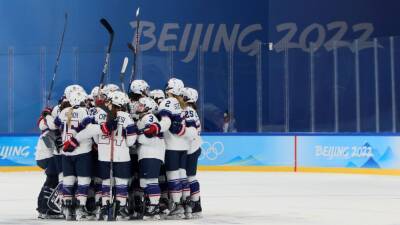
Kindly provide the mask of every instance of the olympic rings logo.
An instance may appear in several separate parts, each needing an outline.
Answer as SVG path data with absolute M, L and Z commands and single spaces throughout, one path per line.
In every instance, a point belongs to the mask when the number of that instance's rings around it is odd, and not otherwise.
M 222 142 L 215 142 L 211 144 L 210 142 L 204 141 L 202 144 L 202 150 L 199 160 L 205 159 L 205 158 L 212 161 L 217 159 L 219 155 L 222 155 L 224 151 L 224 146 Z

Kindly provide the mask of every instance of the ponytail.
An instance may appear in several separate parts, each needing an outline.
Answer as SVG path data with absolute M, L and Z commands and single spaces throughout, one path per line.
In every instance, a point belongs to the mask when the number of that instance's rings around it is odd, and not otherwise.
M 180 106 L 183 110 L 187 105 L 188 104 L 184 102 L 186 101 L 184 101 L 182 96 L 178 96 L 174 95 L 174 96 L 178 101 L 180 105 Z
M 68 111 L 67 112 L 67 128 L 66 132 L 68 132 L 71 128 L 71 123 L 73 112 L 74 107 L 70 107 Z

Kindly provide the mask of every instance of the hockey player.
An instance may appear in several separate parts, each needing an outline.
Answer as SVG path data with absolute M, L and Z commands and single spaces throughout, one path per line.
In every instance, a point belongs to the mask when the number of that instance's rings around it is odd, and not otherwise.
M 85 90 L 80 85 L 74 84 L 75 85 L 70 85 L 65 88 L 63 97 L 60 99 L 59 104 L 54 107 L 51 112 L 51 114 L 45 114 L 43 118 L 45 119 L 44 122 L 47 126 L 47 121 L 50 121 L 50 123 L 60 114 L 62 110 L 71 106 L 68 100 L 70 97 L 71 93 L 78 91 L 85 93 Z M 44 138 L 44 142 L 46 142 L 55 143 L 50 145 L 59 145 L 59 142 L 62 142 L 62 139 L 61 134 L 59 129 L 55 129 L 55 130 L 50 128 L 50 129 L 47 133 L 47 134 Z M 61 182 L 60 188 L 62 185 L 63 176 L 62 169 L 62 160 L 61 153 L 60 149 L 56 149 L 53 151 L 54 157 L 55 162 L 56 160 L 56 164 L 59 175 L 59 182 Z
M 168 187 L 166 175 L 165 165 L 164 162 L 161 166 L 159 180 L 159 184 L 161 189 L 160 208 L 160 212 L 162 212 L 162 216 L 169 213 L 168 210 L 169 201 L 168 192 Z M 165 98 L 165 92 L 160 89 L 155 89 L 151 91 L 150 90 L 149 97 L 150 97 L 159 105 Z M 158 107 L 157 110 L 153 113 L 158 116 Z
M 95 86 L 92 90 L 89 96 L 89 100 L 87 105 L 89 110 L 89 115 L 94 116 L 89 118 L 85 119 L 85 125 L 94 121 L 91 119 L 96 118 L 96 123 L 100 124 L 106 122 L 107 114 L 108 109 L 104 106 L 105 102 L 112 93 L 119 90 L 118 86 L 114 84 L 107 84 L 100 90 L 98 86 Z M 92 146 L 93 152 L 92 150 L 93 164 L 93 186 L 92 186 L 94 193 L 94 206 L 89 209 L 95 208 L 92 210 L 92 214 L 99 215 L 101 204 L 102 206 L 100 199 L 102 195 L 102 180 L 99 173 L 98 166 L 98 146 L 95 141 Z
M 130 90 L 129 97 L 131 102 L 130 103 L 130 108 L 129 106 L 131 116 L 135 121 L 139 119 L 137 111 L 139 107 L 139 99 L 143 97 L 147 97 L 149 93 L 149 86 L 147 82 L 143 80 L 133 80 L 130 86 Z
M 132 166 L 132 178 L 130 184 L 130 206 L 132 206 L 130 210 L 133 213 L 132 217 L 136 218 L 141 219 L 142 215 L 143 201 L 143 191 L 140 187 L 139 176 L 139 165 L 136 145 L 133 145 L 130 150 Z M 139 101 L 142 97 L 147 97 L 149 89 L 149 86 L 147 82 L 143 80 L 133 80 L 130 86 L 130 91 L 129 96 L 130 100 L 129 105 L 129 112 L 132 118 L 135 122 L 139 119 L 138 110 L 140 106 Z
M 97 98 L 99 91 L 99 87 L 95 86 L 92 90 L 90 95 L 88 96 L 89 102 L 88 106 L 89 117 L 85 118 L 81 125 L 83 130 L 87 125 L 91 123 L 95 123 L 100 124 L 106 122 L 107 114 L 105 110 L 109 110 L 104 106 L 104 102 L 107 97 L 107 93 L 101 92 L 101 97 Z M 100 174 L 98 168 L 98 143 L 97 145 L 98 138 L 93 141 L 92 147 L 93 169 L 92 185 L 91 187 L 94 193 L 94 199 L 89 198 L 88 197 L 89 202 L 88 206 L 88 210 L 91 210 L 91 214 L 97 216 L 99 215 L 101 206 L 102 205 L 101 201 L 102 191 L 102 179 L 100 178 Z M 92 203 L 90 200 L 95 200 L 93 205 L 89 204 Z M 98 101 L 96 106 L 96 98 Z
M 157 109 L 157 105 L 155 101 L 148 97 L 139 99 L 140 106 L 138 111 L 139 117 L 137 124 L 139 130 L 144 130 L 143 134 L 139 135 L 138 140 L 139 147 L 137 148 L 138 153 L 140 180 L 140 187 L 144 190 L 145 198 L 145 203 L 144 220 L 151 219 L 160 219 L 159 198 L 160 200 L 161 190 L 158 181 L 161 165 L 163 163 L 165 155 L 165 144 L 160 132 L 152 132 L 153 129 L 160 129 L 157 117 L 152 113 Z
M 182 115 L 182 108 L 184 104 L 181 96 L 184 85 L 182 81 L 173 77 L 168 82 L 165 90 L 167 97 L 166 99 L 162 101 L 159 107 L 160 129 L 153 129 L 150 131 L 155 133 L 160 132 L 164 134 L 166 147 L 165 164 L 168 183 L 168 187 L 172 203 L 170 208 L 170 212 L 167 218 L 172 219 L 184 218 L 184 211 L 181 200 L 182 196 L 182 179 L 186 177 L 185 166 L 186 168 L 186 155 L 189 148 L 188 144 L 182 136 L 185 132 L 185 122 Z
M 201 153 L 201 145 L 202 141 L 200 136 L 201 126 L 200 120 L 198 115 L 196 111 L 196 102 L 198 98 L 198 94 L 196 90 L 192 88 L 186 88 L 186 86 L 183 90 L 183 98 L 186 104 L 184 111 L 186 124 L 186 128 L 185 137 L 189 144 L 189 149 L 187 154 L 186 169 L 187 178 L 188 184 L 184 189 L 183 198 L 186 199 L 185 203 L 185 217 L 188 219 L 193 218 L 197 218 L 201 217 L 202 208 L 200 202 L 200 187 L 199 183 L 196 178 L 197 168 L 198 159 Z
M 108 84 L 101 88 L 100 90 L 97 86 L 93 88 L 91 93 L 90 98 L 93 98 L 94 101 L 96 106 L 104 105 L 105 100 L 107 100 L 107 95 L 115 91 L 119 91 L 119 87 L 117 85 L 113 84 Z
M 160 89 L 157 89 L 150 91 L 149 96 L 150 97 L 159 105 L 165 98 L 165 93 Z
M 62 149 L 62 139 L 60 129 L 50 130 L 47 121 L 50 121 L 51 124 L 64 108 L 70 107 L 70 103 L 68 102 L 67 97 L 69 98 L 70 94 L 75 91 L 80 91 L 84 92 L 84 89 L 79 85 L 70 85 L 65 88 L 64 94 L 60 100 L 58 105 L 56 105 L 53 109 L 47 108 L 43 111 L 41 116 L 39 120 L 39 128 L 43 131 L 39 139 L 36 157 L 39 160 L 38 163 L 42 163 L 41 159 L 43 158 L 42 151 L 46 152 L 49 148 L 53 150 L 52 155 L 54 156 L 47 160 L 49 168 L 46 168 L 46 174 L 53 173 L 52 170 L 56 170 L 53 172 L 58 175 L 58 184 L 55 188 L 51 188 L 52 193 L 50 193 L 54 198 L 48 200 L 46 200 L 49 193 L 47 188 L 46 194 L 45 196 L 42 192 L 39 196 L 39 200 L 41 203 L 42 207 L 46 207 L 51 206 L 50 209 L 55 212 L 61 212 L 61 201 L 57 201 L 61 198 L 56 198 L 61 194 L 63 177 L 62 168 L 62 159 L 60 150 Z M 55 177 L 53 177 L 51 183 L 55 182 Z M 46 197 L 46 199 L 42 199 L 41 197 Z M 51 182 L 46 180 L 45 185 L 46 186 L 46 182 Z M 46 155 L 50 153 L 47 151 Z M 43 191 L 46 189 L 41 189 Z
M 102 182 L 102 207 L 97 219 L 108 219 L 107 211 L 112 208 L 110 192 L 112 192 L 111 182 L 115 183 L 116 199 L 117 220 L 125 220 L 129 219 L 129 212 L 127 207 L 128 189 L 128 183 L 131 176 L 131 165 L 129 151 L 129 147 L 135 143 L 136 139 L 136 133 L 137 129 L 127 112 L 125 112 L 124 105 L 128 102 L 128 97 L 123 93 L 119 91 L 114 91 L 108 95 L 108 99 L 105 103 L 106 108 L 102 111 L 107 113 L 97 113 L 94 118 L 94 123 L 87 125 L 76 137 L 76 142 L 79 143 L 93 137 L 98 144 L 98 168 Z M 110 177 L 110 170 L 113 170 L 113 177 Z
M 99 92 L 99 87 L 97 86 L 95 86 L 91 91 L 89 95 L 88 94 L 88 99 L 87 106 L 89 109 L 95 107 L 95 101 L 96 97 Z
M 80 128 L 79 125 L 88 114 L 84 104 L 87 95 L 81 91 L 75 91 L 66 96 L 71 106 L 62 110 L 59 115 L 55 119 L 53 123 L 48 121 L 49 129 L 62 129 L 62 137 L 64 144 L 62 155 L 63 187 L 62 185 L 63 201 L 63 209 L 66 220 L 74 220 L 75 214 L 77 220 L 82 220 L 87 219 L 88 215 L 86 208 L 86 203 L 89 185 L 90 183 L 92 165 L 92 158 L 90 153 L 92 142 L 91 140 L 86 140 L 78 145 L 76 142 L 74 137 Z M 73 201 L 73 197 L 76 197 L 77 201 L 75 205 Z M 77 189 L 73 188 L 77 179 Z
M 37 210 L 39 213 L 38 217 L 42 219 L 53 218 L 63 218 L 63 215 L 55 211 L 48 206 L 48 200 L 58 184 L 58 171 L 55 159 L 52 153 L 62 146 L 62 142 L 58 140 L 58 143 L 52 143 L 52 146 L 47 146 L 43 140 L 43 135 L 50 131 L 44 118 L 48 115 L 50 115 L 52 110 L 51 108 L 45 108 L 38 122 L 39 128 L 42 133 L 39 137 L 38 142 L 36 148 L 36 152 L 35 156 L 37 163 L 39 167 L 45 170 L 46 177 L 46 181 L 43 185 L 38 197 L 38 205 Z

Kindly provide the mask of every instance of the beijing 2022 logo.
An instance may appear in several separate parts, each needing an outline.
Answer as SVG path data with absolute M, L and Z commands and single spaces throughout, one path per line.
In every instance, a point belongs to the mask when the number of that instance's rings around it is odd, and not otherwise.
M 217 159 L 218 157 L 219 156 L 223 154 L 224 150 L 224 146 L 222 142 L 214 142 L 212 143 L 205 141 L 202 144 L 202 150 L 201 155 L 199 158 L 199 160 L 207 159 L 212 161 Z

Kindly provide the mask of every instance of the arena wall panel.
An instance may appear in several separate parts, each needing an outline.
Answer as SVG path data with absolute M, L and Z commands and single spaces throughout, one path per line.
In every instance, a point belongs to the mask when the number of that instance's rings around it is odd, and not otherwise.
M 316 134 L 296 134 L 266 133 L 258 134 L 254 133 L 230 134 L 211 133 L 203 135 L 202 153 L 199 159 L 199 169 L 211 171 L 256 171 L 263 172 L 267 171 L 276 172 L 316 172 L 339 173 L 382 174 L 391 175 L 400 175 L 400 137 L 392 135 L 360 135 L 352 134 L 344 135 Z M 40 170 L 36 167 L 35 150 L 38 135 L 17 135 L 15 136 L 0 136 L 0 171 L 27 171 Z

